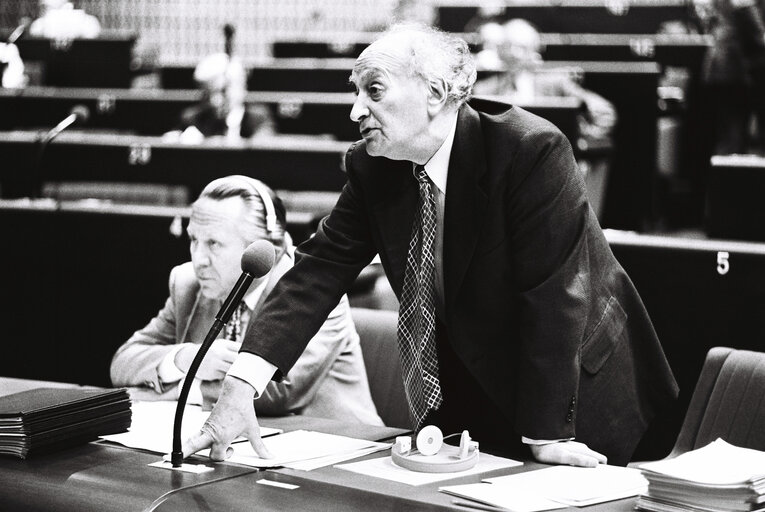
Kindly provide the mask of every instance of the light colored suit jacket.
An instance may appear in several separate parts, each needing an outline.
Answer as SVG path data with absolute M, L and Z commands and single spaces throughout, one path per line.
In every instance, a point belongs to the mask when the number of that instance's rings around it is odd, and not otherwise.
M 347 297 L 343 296 L 286 377 L 280 382 L 271 382 L 262 396 L 254 402 L 258 414 L 281 415 L 293 413 L 370 424 L 382 424 L 371 398 L 358 335 L 353 324 Z M 169 297 L 157 316 L 119 348 L 113 358 L 110 370 L 113 385 L 135 387 L 135 395 L 141 399 L 168 400 L 176 399 L 179 382 L 167 384 L 160 382 L 158 368 L 163 359 L 177 343 L 201 343 L 210 327 L 221 304 L 202 295 L 192 265 L 188 262 L 172 269 L 169 281 Z M 292 256 L 285 252 L 269 275 L 265 290 L 250 318 L 256 317 L 264 300 L 279 279 L 293 264 Z

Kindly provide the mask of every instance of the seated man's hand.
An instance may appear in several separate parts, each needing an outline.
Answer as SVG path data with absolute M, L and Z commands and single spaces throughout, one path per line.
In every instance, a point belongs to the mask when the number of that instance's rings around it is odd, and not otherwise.
M 211 411 L 218 399 L 220 395 L 222 387 L 222 380 L 215 380 L 211 381 L 200 381 L 200 388 L 202 396 L 202 411 Z
M 240 343 L 224 339 L 217 339 L 212 343 L 199 368 L 195 377 L 203 381 L 212 380 L 220 380 L 224 378 L 230 367 L 236 357 L 241 346 Z M 185 373 L 187 373 L 200 346 L 196 344 L 186 343 L 184 347 L 177 352 L 174 361 L 176 366 Z
M 234 377 L 228 377 L 224 379 L 221 394 L 209 417 L 199 432 L 184 442 L 182 449 L 184 458 L 209 447 L 210 451 L 210 458 L 215 461 L 221 461 L 231 457 L 233 450 L 230 445 L 232 441 L 241 435 L 247 438 L 258 455 L 263 458 L 272 458 L 271 454 L 262 442 L 259 426 L 253 406 L 254 390 L 249 384 Z
M 595 467 L 600 463 L 607 464 L 607 458 L 603 455 L 589 448 L 585 444 L 571 440 L 538 445 L 529 445 L 535 459 L 540 462 L 551 464 L 562 464 L 585 467 Z

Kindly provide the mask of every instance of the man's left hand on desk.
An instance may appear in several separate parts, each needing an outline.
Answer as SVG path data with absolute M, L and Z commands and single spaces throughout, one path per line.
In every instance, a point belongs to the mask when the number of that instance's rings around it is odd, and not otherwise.
M 551 443 L 536 445 L 529 445 L 533 456 L 537 461 L 552 464 L 563 464 L 586 467 L 596 467 L 599 463 L 603 464 L 607 463 L 607 457 L 591 449 L 582 443 L 570 440 Z

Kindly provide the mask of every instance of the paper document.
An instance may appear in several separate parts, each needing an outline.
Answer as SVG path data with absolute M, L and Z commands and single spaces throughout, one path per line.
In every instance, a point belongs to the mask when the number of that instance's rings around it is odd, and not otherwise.
M 535 512 L 565 508 L 565 504 L 553 501 L 534 493 L 516 489 L 488 483 L 476 483 L 472 484 L 439 487 L 439 490 L 444 493 L 468 499 L 503 510 L 515 512 Z
M 706 446 L 680 455 L 674 458 L 641 464 L 640 469 L 654 472 L 676 478 L 702 484 L 717 485 L 730 485 L 756 481 L 765 477 L 765 452 L 757 450 L 738 447 L 730 444 L 719 438 Z
M 282 466 L 300 469 L 312 469 L 336 462 L 338 457 L 344 460 L 391 447 L 389 443 L 383 443 L 324 433 L 302 430 L 298 430 L 262 439 L 264 443 L 274 457 L 270 459 L 259 458 L 249 443 L 240 443 L 233 445 L 234 453 L 228 461 L 261 468 Z M 208 450 L 199 453 L 208 454 Z
M 370 476 L 381 478 L 415 486 L 476 474 L 484 473 L 490 471 L 523 465 L 520 461 L 480 453 L 478 463 L 472 468 L 461 472 L 439 473 L 428 473 L 411 471 L 394 464 L 390 456 L 372 459 L 335 466 L 338 468 Z
M 172 449 L 173 429 L 177 401 L 156 401 L 154 402 L 133 402 L 131 406 L 132 412 L 132 419 L 130 430 L 124 433 L 111 435 L 101 436 L 102 439 L 132 448 L 142 449 L 163 454 L 170 453 Z M 186 439 L 198 432 L 211 412 L 202 410 L 200 406 L 187 405 L 184 412 L 182 427 L 182 439 Z M 278 429 L 261 427 L 261 433 L 262 437 L 270 436 L 282 432 Z
M 556 466 L 528 472 L 486 479 L 484 481 L 507 490 L 529 492 L 563 504 L 580 507 L 638 495 L 646 491 L 648 483 L 638 469 L 600 464 L 594 468 L 589 468 L 566 466 Z

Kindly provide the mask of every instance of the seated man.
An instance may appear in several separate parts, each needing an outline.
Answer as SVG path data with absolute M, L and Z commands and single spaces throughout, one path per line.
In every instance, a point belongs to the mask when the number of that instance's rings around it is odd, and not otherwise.
M 183 379 L 220 306 L 241 274 L 240 259 L 245 248 L 255 240 L 266 239 L 274 243 L 277 251 L 274 268 L 267 276 L 253 282 L 240 307 L 209 350 L 198 371 L 190 397 L 209 405 L 217 399 L 220 383 L 238 352 L 241 338 L 250 319 L 259 314 L 260 308 L 278 280 L 294 264 L 294 248 L 286 230 L 285 211 L 281 202 L 267 186 L 257 180 L 244 176 L 230 176 L 215 180 L 206 186 L 193 206 L 189 226 L 191 261 L 171 269 L 169 283 L 169 298 L 160 313 L 118 349 L 111 363 L 110 373 L 113 385 L 136 387 L 132 397 L 141 400 L 177 399 Z M 281 382 L 272 382 L 255 405 L 260 414 L 277 415 L 297 413 L 369 424 L 382 424 L 371 398 L 358 336 L 351 318 L 347 297 L 343 295 L 338 305 L 331 313 L 298 361 Z
M 204 58 L 195 69 L 194 78 L 203 92 L 202 102 L 183 111 L 177 131 L 166 133 L 166 139 L 178 138 L 185 143 L 198 143 L 206 137 L 223 136 L 230 140 L 248 139 L 257 135 L 271 135 L 275 133 L 274 123 L 268 108 L 263 105 L 245 105 L 247 76 L 245 69 L 239 60 L 224 53 L 216 53 Z
M 64 0 L 40 0 L 39 4 L 40 10 L 40 17 L 34 20 L 29 28 L 29 33 L 33 36 L 54 39 L 95 38 L 99 36 L 101 29 L 98 19 L 80 9 L 75 9 L 71 2 Z
M 542 47 L 539 33 L 530 23 L 521 19 L 513 19 L 503 24 L 504 34 L 497 50 L 499 56 L 505 67 L 504 72 L 477 82 L 474 88 L 474 95 L 508 95 L 513 102 L 529 102 L 541 97 L 574 97 L 582 100 L 585 111 L 579 122 L 581 134 L 588 140 L 600 140 L 609 138 L 617 119 L 614 107 L 609 101 L 599 95 L 580 86 L 575 79 L 576 73 L 569 69 L 542 68 L 542 60 L 540 52 Z
M 0 42 L 0 87 L 7 88 L 20 88 L 25 86 L 26 81 L 24 64 L 20 57 L 18 49 L 16 45 L 12 43 L 6 43 Z

